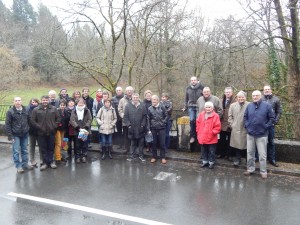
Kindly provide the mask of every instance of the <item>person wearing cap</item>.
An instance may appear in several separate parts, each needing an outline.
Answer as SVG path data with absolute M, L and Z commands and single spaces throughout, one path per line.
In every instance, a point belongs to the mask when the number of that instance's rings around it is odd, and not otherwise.
M 214 110 L 214 104 L 209 101 L 204 103 L 204 111 L 201 112 L 198 117 L 196 121 L 196 125 L 197 137 L 199 144 L 201 144 L 202 159 L 201 169 L 208 166 L 210 170 L 214 168 L 215 160 L 215 153 L 218 141 L 218 134 L 220 133 L 221 129 L 221 124 L 219 116 Z

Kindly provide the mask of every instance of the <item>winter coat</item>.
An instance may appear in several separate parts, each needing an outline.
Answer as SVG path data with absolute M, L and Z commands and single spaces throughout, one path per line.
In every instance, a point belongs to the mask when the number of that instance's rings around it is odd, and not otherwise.
M 222 117 L 222 113 L 223 111 L 222 104 L 219 98 L 213 95 L 211 95 L 207 98 L 204 98 L 204 96 L 200 97 L 197 101 L 197 115 L 199 115 L 203 110 L 204 112 L 205 106 L 204 108 L 205 103 L 209 101 L 213 103 L 214 107 L 214 111 L 218 114 L 221 119 Z
M 12 140 L 14 136 L 21 137 L 27 135 L 29 131 L 29 116 L 27 111 L 25 107 L 23 106 L 22 105 L 22 110 L 17 110 L 15 106 L 14 106 L 8 110 L 6 114 L 6 119 L 5 123 L 6 131 L 8 135 L 8 140 Z
M 102 98 L 100 102 L 98 102 L 96 98 L 95 98 L 93 102 L 93 107 L 92 109 L 93 117 L 97 117 L 96 116 L 100 109 L 104 106 L 103 101 L 103 100 Z
M 218 114 L 213 111 L 212 112 L 208 117 L 206 120 L 205 117 L 206 112 L 204 111 L 202 112 L 201 112 L 196 120 L 196 127 L 197 137 L 199 144 L 216 144 L 218 141 L 218 134 L 219 134 L 221 130 L 221 126 L 220 119 L 218 115 Z
M 112 106 L 115 110 L 118 120 L 122 119 L 121 118 L 119 114 L 118 107 L 120 101 L 124 96 L 123 92 L 121 95 L 116 95 L 111 99 L 112 105 Z
M 165 108 L 162 104 L 158 104 L 158 107 L 150 106 L 148 110 L 147 120 L 148 126 L 148 130 L 157 129 L 165 129 L 168 119 L 168 113 Z
M 232 104 L 231 104 L 229 109 L 228 112 L 228 125 L 231 129 L 231 131 L 230 146 L 234 148 L 242 150 L 247 149 L 247 130 L 245 129 L 244 122 L 244 114 L 249 102 L 245 102 L 242 106 L 240 103 L 236 102 Z
M 273 110 L 275 114 L 274 124 L 277 124 L 281 116 L 282 112 L 282 108 L 281 103 L 278 97 L 275 96 L 271 94 L 272 95 L 266 95 L 262 96 L 262 101 L 264 101 L 272 105 Z
M 68 123 L 70 119 L 66 109 L 62 110 L 59 107 L 58 111 L 61 118 L 61 122 L 58 125 L 57 129 L 61 131 L 67 131 L 68 127 Z
M 114 133 L 114 131 L 117 119 L 116 113 L 114 108 L 112 107 L 111 106 L 108 110 L 106 107 L 102 107 L 99 111 L 96 117 L 97 122 L 99 126 L 99 133 L 106 134 L 110 134 Z
M 143 102 L 144 105 L 146 109 L 148 115 L 148 112 L 149 108 L 152 104 L 151 100 L 144 99 Z
M 70 124 L 70 120 L 72 112 L 75 111 L 75 107 L 72 109 L 71 110 L 68 106 L 66 109 L 66 123 L 67 125 L 66 136 L 73 136 L 75 133 L 75 128 Z
M 202 96 L 204 86 L 199 82 L 194 86 L 190 84 L 186 89 L 185 94 L 185 107 L 183 108 L 187 109 L 189 107 L 195 107 L 197 106 L 196 101 L 197 103 L 198 98 Z
M 66 96 L 59 95 L 59 96 L 55 101 L 55 107 L 58 108 L 60 107 L 60 102 L 61 100 L 65 100 L 66 102 L 66 103 L 71 99 L 67 93 Z
M 171 119 L 173 109 L 173 105 L 171 101 L 169 99 L 165 101 L 162 101 L 160 102 L 165 108 L 167 110 L 169 119 Z
M 72 111 L 70 119 L 70 123 L 74 128 L 74 135 L 78 135 L 80 128 L 83 129 L 88 130 L 86 131 L 90 132 L 90 129 L 92 121 L 92 117 L 89 109 L 85 107 L 84 109 L 84 113 L 83 120 L 78 120 L 77 112 L 76 109 Z
M 33 135 L 37 136 L 37 129 L 34 127 L 33 126 L 31 123 L 31 118 L 33 109 L 37 107 L 36 105 L 35 107 L 32 105 L 28 105 L 26 108 L 26 110 L 29 116 L 29 135 Z
M 56 107 L 49 104 L 45 109 L 44 106 L 40 105 L 35 108 L 32 112 L 31 120 L 30 120 L 32 125 L 37 129 L 39 137 L 40 136 L 48 136 L 51 134 L 55 134 L 58 125 L 61 121 L 61 119 Z
M 118 112 L 120 117 L 123 119 L 126 105 L 128 104 L 129 101 L 130 103 L 131 99 L 126 95 L 121 99 L 120 99 L 118 107 Z M 124 122 L 122 120 L 122 125 L 125 126 Z
M 267 136 L 268 134 L 268 129 L 274 124 L 274 120 L 275 116 L 271 105 L 261 100 L 259 100 L 259 101 L 255 103 L 253 102 L 248 105 L 245 111 L 244 117 L 244 121 L 245 127 L 246 128 L 249 135 L 256 137 L 260 137 Z
M 228 122 L 228 112 L 231 105 L 232 104 L 236 101 L 234 97 L 232 95 L 231 98 L 230 98 L 228 103 L 226 106 L 226 97 L 224 94 L 222 101 L 222 106 L 223 110 L 221 120 L 221 130 L 224 131 L 230 132 L 230 128 Z
M 142 138 L 144 137 L 147 130 L 146 126 L 147 124 L 147 114 L 145 106 L 141 103 L 137 106 L 129 102 L 125 108 L 125 111 L 123 121 L 124 119 L 124 123 L 128 128 L 128 138 L 131 139 L 137 139 Z
M 94 99 L 93 98 L 89 96 L 85 97 L 82 96 L 82 97 L 85 101 L 86 108 L 87 107 L 90 111 L 91 114 L 93 111 L 93 105 Z

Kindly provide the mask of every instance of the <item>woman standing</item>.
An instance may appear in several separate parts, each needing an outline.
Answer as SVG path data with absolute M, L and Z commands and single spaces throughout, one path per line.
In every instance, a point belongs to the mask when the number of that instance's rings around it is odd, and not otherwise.
M 209 166 L 210 170 L 214 168 L 216 147 L 218 142 L 218 134 L 220 133 L 221 129 L 221 124 L 220 119 L 218 114 L 213 111 L 214 107 L 213 103 L 208 101 L 209 102 L 206 102 L 204 106 L 205 110 L 199 114 L 199 115 L 196 121 L 196 126 L 197 138 L 200 145 L 201 143 L 203 161 L 201 166 L 202 168 L 208 166 Z
M 109 100 L 105 100 L 104 102 L 104 106 L 100 109 L 96 116 L 97 122 L 99 126 L 99 132 L 101 135 L 102 151 L 102 155 L 101 159 L 104 160 L 106 157 L 106 152 L 108 152 L 108 155 L 111 160 L 112 158 L 112 154 L 111 156 L 112 150 L 112 134 L 114 133 L 114 129 L 116 124 L 117 118 L 115 110 L 111 105 L 111 101 Z
M 76 163 L 80 163 L 81 162 L 85 163 L 87 159 L 87 150 L 88 148 L 87 143 L 87 139 L 78 138 L 80 131 L 84 131 L 85 129 L 89 134 L 92 120 L 92 117 L 90 111 L 86 106 L 86 104 L 83 98 L 79 98 L 78 101 L 77 105 L 74 111 L 72 111 L 70 120 L 70 124 L 74 127 L 75 143 L 75 159 Z

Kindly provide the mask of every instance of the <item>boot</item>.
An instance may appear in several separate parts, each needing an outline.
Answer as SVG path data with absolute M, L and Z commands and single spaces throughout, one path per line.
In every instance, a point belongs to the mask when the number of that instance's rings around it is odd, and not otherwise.
M 105 160 L 106 156 L 106 148 L 104 145 L 102 148 L 102 155 L 101 159 L 104 160 Z
M 112 146 L 108 146 L 107 149 L 108 147 L 108 156 L 111 160 L 113 158 L 112 155 Z

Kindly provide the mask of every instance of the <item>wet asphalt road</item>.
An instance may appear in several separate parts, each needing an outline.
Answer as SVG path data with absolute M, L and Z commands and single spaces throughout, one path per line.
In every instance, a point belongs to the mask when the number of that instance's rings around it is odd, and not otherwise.
M 10 145 L 0 144 L 0 224 L 48 224 L 80 224 L 128 225 L 135 224 L 148 224 L 141 221 L 146 218 L 149 224 L 153 224 L 157 221 L 167 224 L 190 225 L 210 224 L 239 225 L 265 225 L 299 224 L 300 220 L 299 208 L 300 204 L 300 179 L 296 177 L 270 175 L 267 180 L 262 180 L 259 175 L 248 177 L 243 177 L 243 170 L 217 167 L 213 170 L 201 169 L 195 164 L 175 162 L 169 161 L 167 165 L 144 163 L 138 161 L 128 162 L 121 156 L 111 160 L 100 161 L 97 153 L 90 153 L 89 163 L 76 165 L 74 162 L 59 166 L 56 170 L 51 169 L 41 172 L 37 168 L 33 171 L 27 171 L 23 174 L 17 174 L 12 162 L 10 149 Z M 8 196 L 10 192 L 34 196 L 58 201 L 59 206 L 30 200 Z M 127 216 L 137 217 L 139 222 L 107 216 L 108 211 Z M 76 209 L 61 207 L 62 202 L 74 204 Z M 92 212 L 87 212 L 78 207 L 82 206 L 92 208 Z

